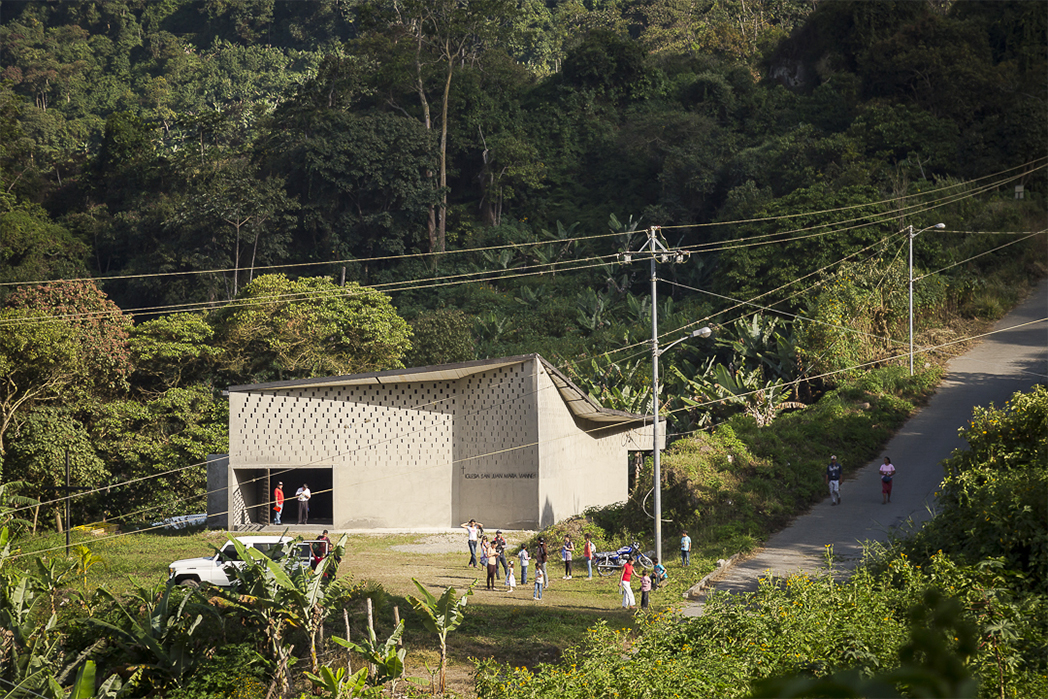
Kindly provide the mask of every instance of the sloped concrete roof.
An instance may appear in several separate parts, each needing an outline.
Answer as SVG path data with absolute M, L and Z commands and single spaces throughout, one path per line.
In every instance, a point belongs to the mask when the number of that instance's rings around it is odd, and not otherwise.
M 458 380 L 478 373 L 535 359 L 542 363 L 568 407 L 576 417 L 594 422 L 610 424 L 633 424 L 637 428 L 651 424 L 651 415 L 641 415 L 605 408 L 572 382 L 559 370 L 538 354 L 532 354 L 503 358 L 479 360 L 434 366 L 410 368 L 332 377 L 322 377 L 236 386 L 229 387 L 228 392 L 257 392 L 278 391 L 291 388 L 314 388 L 359 385 L 392 385 L 417 382 Z

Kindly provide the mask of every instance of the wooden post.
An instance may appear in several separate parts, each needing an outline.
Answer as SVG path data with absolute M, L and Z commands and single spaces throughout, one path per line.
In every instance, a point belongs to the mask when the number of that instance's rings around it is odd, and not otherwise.
M 349 617 L 347 609 L 344 606 L 343 613 L 345 628 L 345 638 L 347 642 L 351 641 Z M 346 664 L 347 674 L 352 675 L 351 662 L 351 652 L 347 647 L 346 652 Z
M 61 512 L 56 511 L 55 516 L 56 516 L 57 530 L 59 534 L 63 533 L 63 529 Z
M 40 506 L 41 505 L 37 504 L 34 509 L 34 513 L 32 531 L 35 536 L 37 524 Z
M 396 605 L 393 607 L 394 623 L 395 628 L 400 625 L 399 609 Z M 402 647 L 403 643 L 402 636 L 397 640 L 397 646 Z
M 372 600 L 369 596 L 366 600 L 367 622 L 370 633 L 374 636 L 374 627 L 373 604 Z M 375 669 L 373 663 L 368 663 L 368 669 L 369 675 L 374 673 Z

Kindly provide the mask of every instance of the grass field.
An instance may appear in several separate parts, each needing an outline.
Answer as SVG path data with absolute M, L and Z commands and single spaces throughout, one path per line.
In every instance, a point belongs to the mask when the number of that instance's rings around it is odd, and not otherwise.
M 633 615 L 622 609 L 617 577 L 586 579 L 585 568 L 571 580 L 562 580 L 562 563 L 549 563 L 552 581 L 541 602 L 533 601 L 533 563 L 527 585 L 519 585 L 513 594 L 500 583 L 497 592 L 484 590 L 484 573 L 466 566 L 468 555 L 463 534 L 460 552 L 405 553 L 394 549 L 397 545 L 423 545 L 429 534 L 349 535 L 346 554 L 338 575 L 348 578 L 359 588 L 348 607 L 354 639 L 366 629 L 365 596 L 373 600 L 377 636 L 383 638 L 393 630 L 394 606 L 406 623 L 407 675 L 428 681 L 439 660 L 437 639 L 424 630 L 407 597 L 417 593 L 412 577 L 437 594 L 448 585 L 462 592 L 476 581 L 464 624 L 449 637 L 449 687 L 461 696 L 472 696 L 472 658 L 493 658 L 500 662 L 529 667 L 557 660 L 564 649 L 578 642 L 593 624 L 604 619 L 617 628 L 633 626 Z M 72 561 L 84 545 L 97 560 L 88 567 L 86 577 L 78 576 L 67 585 L 89 595 L 100 586 L 117 595 L 133 591 L 135 587 L 150 587 L 166 580 L 169 563 L 178 559 L 211 554 L 229 535 L 221 530 L 168 533 L 140 533 L 103 537 L 75 531 L 71 533 Z M 682 592 L 714 567 L 714 559 L 693 555 L 691 567 L 683 570 L 675 560 L 668 563 L 670 582 L 651 597 L 653 609 L 682 604 Z M 35 558 L 65 559 L 64 535 L 51 533 L 21 538 L 18 562 L 28 565 Z M 331 615 L 326 635 L 346 636 L 340 611 Z M 510 533 L 511 545 L 531 534 Z

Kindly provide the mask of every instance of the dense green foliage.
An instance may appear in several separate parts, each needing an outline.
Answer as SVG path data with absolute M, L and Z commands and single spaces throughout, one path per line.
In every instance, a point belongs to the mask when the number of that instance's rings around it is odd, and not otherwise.
M 478 694 L 482 697 L 582 697 L 831 696 L 1026 697 L 1046 694 L 1048 626 L 1042 611 L 1046 601 L 1044 552 L 1044 460 L 1048 442 L 1048 393 L 1040 386 L 1027 394 L 1016 394 L 1005 409 L 977 409 L 971 427 L 961 431 L 970 444 L 947 462 L 938 515 L 916 535 L 874 555 L 845 583 L 828 576 L 799 576 L 762 582 L 758 591 L 742 599 L 713 594 L 700 617 L 684 620 L 666 614 L 650 614 L 636 633 L 597 625 L 588 639 L 556 662 L 532 668 L 510 667 L 484 661 L 478 667 Z M 833 552 L 827 549 L 827 564 L 832 566 Z
M 894 371 L 906 339 L 907 230 L 922 231 L 913 241 L 917 340 L 929 356 L 948 320 L 996 318 L 1045 272 L 1048 18 L 1035 2 L 800 2 L 792 0 L 399 1 L 381 0 L 94 0 L 0 3 L 0 483 L 45 503 L 57 497 L 67 459 L 76 485 L 93 487 L 72 502 L 76 522 L 108 519 L 124 526 L 202 509 L 205 455 L 227 450 L 225 389 L 230 385 L 540 352 L 609 408 L 667 414 L 675 433 L 696 433 L 667 454 L 667 506 L 680 523 L 708 522 L 697 536 L 745 544 L 808 503 L 819 489 L 809 444 L 835 448 L 847 465 L 860 462 L 913 407 L 937 371 L 921 371 L 913 383 Z M 1037 591 L 1045 557 L 1035 485 L 987 456 L 982 463 L 957 462 L 943 498 L 980 516 L 937 536 L 971 540 L 971 549 L 954 553 L 964 571 L 998 554 Z M 647 226 L 660 226 L 659 241 L 692 253 L 682 264 L 658 264 L 658 320 L 668 343 L 698 322 L 714 325 L 714 337 L 681 344 L 661 358 L 663 385 L 651 390 L 651 292 L 646 264 L 616 256 L 639 248 Z M 643 521 L 643 492 L 599 523 L 608 538 L 626 534 L 628 519 Z M 1010 549 L 986 549 L 1018 503 L 1031 506 Z M 243 666 L 243 685 L 263 674 L 237 636 L 223 659 Z M 202 673 L 176 691 L 225 692 L 238 681 Z M 48 504 L 17 516 L 50 528 L 56 509 Z M 691 486 L 699 477 L 717 483 L 700 498 Z M 864 378 L 860 367 L 890 365 Z

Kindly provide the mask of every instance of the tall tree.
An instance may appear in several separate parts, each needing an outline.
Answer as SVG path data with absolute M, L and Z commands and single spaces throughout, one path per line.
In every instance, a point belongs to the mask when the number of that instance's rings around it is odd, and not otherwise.
M 302 278 L 294 281 L 282 275 L 262 275 L 243 288 L 235 303 L 216 317 L 216 341 L 226 352 L 220 363 L 229 381 L 237 383 L 305 378 L 330 374 L 348 374 L 402 367 L 401 359 L 411 346 L 409 325 L 396 312 L 387 296 L 380 292 L 351 283 L 341 288 L 326 278 Z
M 387 3 L 376 3 L 371 7 L 385 18 L 383 30 L 391 34 L 410 38 L 411 66 L 413 88 L 418 100 L 421 121 L 427 130 L 439 125 L 439 156 L 437 178 L 441 201 L 430 210 L 427 224 L 430 252 L 445 251 L 448 201 L 448 132 L 449 106 L 454 75 L 464 65 L 478 63 L 485 49 L 496 43 L 504 29 L 503 19 L 511 9 L 510 0 L 393 0 Z M 435 119 L 431 106 L 433 93 L 439 95 L 439 114 Z M 408 47 L 407 42 L 398 42 L 402 46 Z

